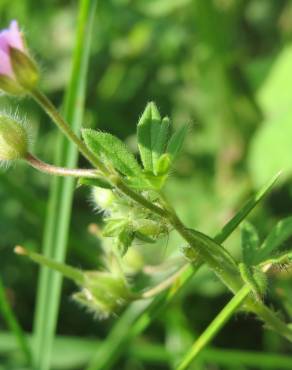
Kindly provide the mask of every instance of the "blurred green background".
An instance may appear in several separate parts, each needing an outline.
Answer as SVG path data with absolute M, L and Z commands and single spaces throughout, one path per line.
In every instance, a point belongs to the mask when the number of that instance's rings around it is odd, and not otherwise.
M 249 195 L 283 168 L 283 175 L 271 195 L 250 216 L 263 238 L 277 220 L 291 214 L 292 206 L 292 48 L 292 2 L 283 0 L 100 0 L 94 27 L 89 70 L 84 126 L 109 131 L 123 139 L 137 153 L 135 134 L 136 123 L 147 102 L 154 99 L 163 115 L 169 115 L 176 129 L 187 122 L 191 124 L 183 153 L 178 160 L 165 191 L 182 218 L 190 226 L 213 235 L 239 208 Z M 36 294 L 37 267 L 13 254 L 13 245 L 20 244 L 39 250 L 41 246 L 50 178 L 20 163 L 7 170 L 0 170 L 0 272 L 11 304 L 24 329 L 31 332 Z M 125 352 L 114 369 L 171 369 L 178 356 L 188 348 L 195 336 L 203 330 L 230 297 L 223 286 L 204 268 L 163 314 Z M 0 28 L 6 27 L 11 19 L 17 19 L 25 33 L 29 46 L 42 68 L 42 88 L 59 107 L 69 76 L 76 24 L 78 1 L 54 0 L 0 0 Z M 95 320 L 70 300 L 70 295 L 76 288 L 65 280 L 58 323 L 58 334 L 88 339 L 79 358 L 74 360 L 69 340 L 64 340 L 54 355 L 54 369 L 84 369 L 97 341 L 105 338 L 116 318 L 103 321 Z M 101 218 L 92 208 L 89 188 L 76 188 L 67 261 L 81 268 L 93 269 L 100 265 L 100 245 L 88 231 L 89 223 L 101 223 Z M 226 326 L 213 343 L 215 348 L 292 354 L 291 345 L 273 333 L 263 330 L 259 321 L 239 314 Z M 33 152 L 48 163 L 54 160 L 56 130 L 39 108 L 30 99 L 16 100 L 1 96 L 0 101 L 1 110 L 16 111 L 34 127 Z M 289 271 L 276 273 L 270 281 L 268 303 L 282 310 L 292 321 L 291 275 Z M 157 263 L 178 251 L 178 238 L 171 234 L 169 239 L 146 251 L 139 248 L 147 264 Z M 0 369 L 17 369 L 14 350 L 5 336 L 6 326 L 0 317 Z M 201 369 L 280 369 L 261 364 L 254 366 L 237 363 L 225 364 L 220 360 L 219 352 L 202 359 Z M 239 236 L 237 231 L 226 244 L 239 258 Z M 86 166 L 86 162 L 80 159 L 80 166 Z

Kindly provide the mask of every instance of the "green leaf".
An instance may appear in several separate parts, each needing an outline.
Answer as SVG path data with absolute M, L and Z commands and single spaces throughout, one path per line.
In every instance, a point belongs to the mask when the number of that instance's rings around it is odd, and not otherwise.
M 242 280 L 248 285 L 255 296 L 260 301 L 263 294 L 262 285 L 258 283 L 259 277 L 258 271 L 255 277 L 252 267 L 248 266 L 244 263 L 240 263 L 239 265 L 239 269 Z
M 276 250 L 282 246 L 283 242 L 292 236 L 292 217 L 288 217 L 280 221 L 277 224 L 272 230 L 271 232 L 265 240 L 259 250 L 255 258 L 255 263 L 259 263 L 270 257 Z
M 98 187 L 106 189 L 113 189 L 113 186 L 102 178 L 79 178 L 78 183 L 78 185 L 86 185 L 91 186 Z
M 268 178 L 274 173 L 281 170 L 284 172 L 283 180 L 292 174 L 292 160 L 291 162 L 292 152 L 291 138 L 292 132 L 292 110 L 291 106 L 292 84 L 291 64 L 292 56 L 292 45 L 291 43 L 284 47 L 276 55 L 275 60 L 257 94 L 257 100 L 260 108 L 263 113 L 264 120 L 258 128 L 252 139 L 248 156 L 248 163 L 253 180 L 257 185 L 261 185 Z
M 282 181 L 286 180 L 292 173 L 292 160 L 291 162 L 292 152 L 291 138 L 292 136 L 292 109 L 290 105 L 288 112 L 282 115 L 270 118 L 268 118 L 261 124 L 251 141 L 248 157 L 248 164 L 252 179 L 257 186 L 261 186 L 271 175 L 279 171 L 283 171 Z
M 147 105 L 138 123 L 137 130 L 138 145 L 142 162 L 145 170 L 154 173 L 154 160 L 153 156 L 154 150 L 160 151 L 163 144 L 164 137 L 161 141 L 160 137 L 163 135 L 163 132 L 167 131 L 168 124 L 166 121 L 160 134 L 161 124 L 161 117 L 157 108 L 154 102 L 147 103 Z
M 173 162 L 176 159 L 180 152 L 182 148 L 186 135 L 188 131 L 188 125 L 186 125 L 174 133 L 169 142 L 167 148 L 167 152 L 170 156 Z
M 241 229 L 241 241 L 242 253 L 243 261 L 247 266 L 251 266 L 253 264 L 253 260 L 257 252 L 259 245 L 259 238 L 256 230 L 253 226 L 253 225 L 247 222 L 244 222 Z
M 82 133 L 84 140 L 87 146 L 95 155 L 100 156 L 102 155 L 113 164 L 114 167 L 123 174 L 130 177 L 141 176 L 142 172 L 140 167 L 133 154 L 129 152 L 127 148 L 123 142 L 116 137 L 108 133 L 101 132 L 89 129 L 84 129 Z
M 170 121 L 168 117 L 166 117 L 161 121 L 160 125 L 158 125 L 154 124 L 152 128 L 153 146 L 152 150 L 153 170 L 154 173 L 157 174 L 157 168 L 160 157 L 162 156 L 165 151 L 166 147 L 169 137 L 170 125 Z
M 164 175 L 168 174 L 171 164 L 171 159 L 169 155 L 170 154 L 164 153 L 165 154 L 161 155 L 156 164 L 155 171 L 156 171 L 156 175 Z

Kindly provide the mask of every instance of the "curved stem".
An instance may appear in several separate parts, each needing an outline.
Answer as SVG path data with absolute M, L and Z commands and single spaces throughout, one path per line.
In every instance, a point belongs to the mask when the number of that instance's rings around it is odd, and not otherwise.
M 52 175 L 61 176 L 66 177 L 64 176 L 77 177 L 92 178 L 96 178 L 98 174 L 97 170 L 89 169 L 71 169 L 63 167 L 59 167 L 46 163 L 29 153 L 28 153 L 25 159 L 31 166 L 40 171 L 47 174 Z
M 188 267 L 188 265 L 186 264 L 184 265 L 172 275 L 167 278 L 157 285 L 141 294 L 141 298 L 146 299 L 151 298 L 157 295 L 171 286 L 179 277 Z
M 29 92 L 34 99 L 46 112 L 50 116 L 53 121 L 70 140 L 75 143 L 82 155 L 95 167 L 100 170 L 105 174 L 109 174 L 107 169 L 103 163 L 90 151 L 84 143 L 73 131 L 68 124 L 63 118 L 59 112 L 49 99 L 40 91 L 36 89 Z

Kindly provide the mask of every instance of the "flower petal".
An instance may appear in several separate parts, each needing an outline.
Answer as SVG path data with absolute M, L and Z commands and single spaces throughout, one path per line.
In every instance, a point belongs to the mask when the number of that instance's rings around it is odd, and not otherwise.
M 8 54 L 4 52 L 0 49 L 0 74 L 1 74 L 13 77 L 14 76 L 11 64 L 9 55 Z
M 0 48 L 3 52 L 8 54 L 9 50 L 9 47 L 13 47 L 21 50 L 22 52 L 24 49 L 24 47 L 22 38 L 21 33 L 19 29 L 17 21 L 13 20 L 10 24 L 9 29 L 6 29 L 0 32 Z M 1 64 L 1 59 L 0 62 Z

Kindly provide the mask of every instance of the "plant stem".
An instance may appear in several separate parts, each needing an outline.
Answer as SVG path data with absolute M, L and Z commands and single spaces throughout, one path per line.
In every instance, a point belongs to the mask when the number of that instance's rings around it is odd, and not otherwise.
M 107 169 L 102 162 L 102 161 L 97 158 L 87 147 L 84 143 L 74 132 L 56 108 L 48 98 L 40 90 L 36 89 L 29 92 L 35 100 L 45 111 L 51 118 L 52 120 L 68 138 L 71 141 L 76 145 L 83 156 L 95 167 L 101 171 L 105 174 L 110 175 Z
M 68 176 L 81 178 L 79 177 L 90 178 L 96 178 L 98 174 L 97 170 L 89 169 L 71 169 L 63 167 L 60 167 L 49 164 L 42 161 L 36 157 L 29 153 L 28 153 L 25 159 L 31 166 L 40 171 L 47 174 L 52 175 L 65 177 Z
M 198 355 L 203 348 L 213 339 L 218 332 L 225 324 L 233 314 L 241 305 L 246 297 L 247 297 L 251 290 L 249 286 L 245 285 L 239 290 L 223 309 L 216 317 L 207 328 L 200 336 L 196 341 L 190 350 L 176 369 L 177 370 L 185 370 Z
M 168 212 L 160 207 L 149 201 L 143 196 L 138 193 L 134 191 L 126 185 L 120 176 L 119 176 L 114 179 L 114 183 L 115 187 L 121 191 L 122 193 L 126 195 L 133 200 L 151 211 L 164 218 L 168 218 Z
M 8 327 L 14 335 L 17 342 L 25 358 L 28 365 L 31 365 L 32 359 L 31 350 L 25 337 L 25 335 L 14 314 L 7 299 L 4 287 L 0 278 L 0 310 L 6 322 Z
M 57 262 L 42 255 L 29 250 L 21 246 L 16 246 L 14 250 L 16 254 L 23 255 L 28 257 L 33 261 L 43 266 L 49 267 L 50 268 L 60 273 L 68 278 L 72 280 L 77 284 L 81 285 L 85 282 L 84 276 L 82 272 L 76 268 L 70 266 L 63 263 Z
M 148 289 L 148 290 L 141 294 L 141 298 L 146 299 L 154 297 L 163 291 L 171 286 L 179 277 L 188 267 L 188 265 L 183 265 L 180 269 L 157 285 L 152 288 Z

